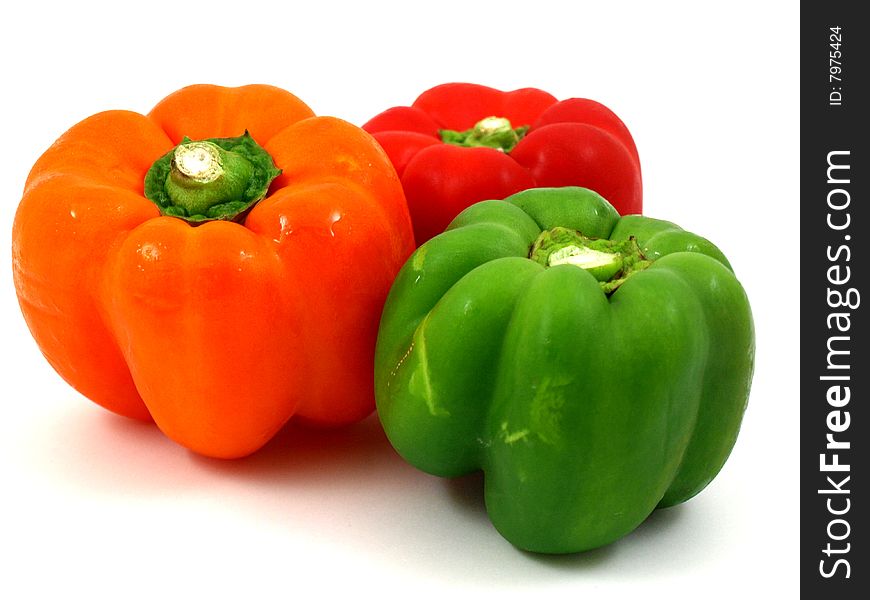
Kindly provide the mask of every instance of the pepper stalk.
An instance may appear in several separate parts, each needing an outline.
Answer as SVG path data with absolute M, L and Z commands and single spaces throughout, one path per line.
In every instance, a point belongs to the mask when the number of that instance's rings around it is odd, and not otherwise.
M 652 262 L 645 258 L 634 237 L 623 242 L 585 237 L 581 232 L 561 227 L 556 227 L 542 232 L 531 247 L 529 254 L 530 259 L 546 267 L 552 267 L 562 265 L 572 265 L 586 270 L 599 282 L 604 293 L 611 294 L 633 274 L 649 266 Z
M 224 220 L 241 221 L 250 209 L 267 195 L 270 183 L 282 172 L 275 167 L 271 156 L 246 132 L 242 136 L 231 138 L 216 138 L 194 141 L 186 137 L 172 150 L 155 161 L 145 177 L 145 196 L 159 207 L 161 214 L 181 218 L 195 225 L 210 220 Z
M 491 116 L 478 121 L 472 128 L 464 131 L 448 130 L 438 130 L 443 142 L 450 144 L 465 147 L 489 147 L 507 153 L 515 147 L 528 131 L 529 126 L 523 126 L 514 128 L 507 118 Z

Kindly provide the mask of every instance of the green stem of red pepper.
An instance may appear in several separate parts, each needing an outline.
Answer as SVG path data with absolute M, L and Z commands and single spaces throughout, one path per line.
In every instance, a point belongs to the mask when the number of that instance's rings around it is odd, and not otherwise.
M 470 129 L 464 131 L 446 130 L 439 130 L 442 141 L 449 144 L 466 147 L 487 147 L 506 152 L 510 152 L 524 136 L 530 127 L 524 126 L 513 128 L 509 120 L 501 117 L 491 116 L 478 122 Z
M 159 207 L 163 215 L 178 217 L 195 224 L 210 220 L 242 220 L 249 209 L 266 196 L 270 184 L 281 172 L 274 164 L 270 155 L 246 132 L 243 136 L 195 141 L 185 138 L 179 145 L 156 161 L 149 170 L 145 179 L 145 195 Z
M 546 267 L 552 267 L 560 265 L 571 265 L 584 269 L 599 281 L 603 291 L 607 294 L 614 292 L 632 274 L 645 268 L 651 264 L 643 255 L 634 238 L 619 242 L 606 239 L 597 239 L 586 237 L 580 232 L 562 227 L 556 227 L 552 229 L 543 231 L 534 243 L 529 254 L 530 259 Z

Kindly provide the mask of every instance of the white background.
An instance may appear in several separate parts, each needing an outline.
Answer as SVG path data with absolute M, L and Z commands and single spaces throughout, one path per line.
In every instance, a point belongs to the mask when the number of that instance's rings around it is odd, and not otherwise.
M 799 261 L 798 3 L 784 2 L 679 3 L 675 2 L 432 2 L 266 3 L 151 0 L 147 3 L 15 2 L 4 8 L 0 49 L 3 71 L 0 205 L 0 347 L 0 597 L 226 597 L 289 596 L 333 591 L 465 596 L 563 592 L 557 597 L 656 598 L 796 597 L 798 587 Z M 166 440 L 155 428 L 108 414 L 67 387 L 45 362 L 24 326 L 14 295 L 9 262 L 11 223 L 27 172 L 40 153 L 69 126 L 94 112 L 117 107 L 146 113 L 161 97 L 189 83 L 270 83 L 293 91 L 320 114 L 336 115 L 358 124 L 391 105 L 408 104 L 427 87 L 449 81 L 473 81 L 504 89 L 538 86 L 562 99 L 582 95 L 604 102 L 622 117 L 635 137 L 643 165 L 646 214 L 672 220 L 715 241 L 730 259 L 752 302 L 758 333 L 756 375 L 741 436 L 723 472 L 701 495 L 680 507 L 657 513 L 633 534 L 605 549 L 573 557 L 540 557 L 517 551 L 498 535 L 485 517 L 477 477 L 448 482 L 417 472 L 394 455 L 374 418 L 343 431 L 324 434 L 288 430 L 250 459 L 224 463 L 197 457 Z

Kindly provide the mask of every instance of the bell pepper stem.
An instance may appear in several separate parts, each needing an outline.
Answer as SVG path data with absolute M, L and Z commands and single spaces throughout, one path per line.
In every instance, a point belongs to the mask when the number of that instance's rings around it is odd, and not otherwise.
M 511 151 L 525 135 L 530 127 L 524 126 L 514 128 L 507 118 L 491 116 L 478 121 L 471 129 L 463 131 L 449 130 L 445 129 L 439 131 L 442 141 L 449 144 L 465 147 L 489 147 L 506 153 Z
M 245 157 L 233 152 L 226 151 L 208 141 L 181 143 L 175 148 L 172 159 L 170 175 L 166 182 L 166 191 L 172 201 L 176 206 L 184 208 L 188 214 L 205 214 L 213 206 L 240 199 L 242 197 L 253 172 L 253 166 Z
M 632 274 L 649 266 L 650 261 L 646 260 L 633 237 L 626 241 L 621 242 L 586 237 L 580 232 L 561 227 L 543 231 L 532 246 L 529 255 L 530 259 L 546 267 L 553 267 L 561 265 L 571 265 L 586 270 L 600 283 L 603 291 L 608 294 L 612 293 Z
M 572 244 L 561 248 L 550 254 L 548 258 L 548 266 L 553 266 L 561 264 L 568 264 L 577 266 L 589 272 L 599 281 L 607 281 L 622 268 L 622 256 L 618 253 L 604 252 L 587 247 Z
M 266 196 L 270 184 L 281 172 L 274 164 L 270 155 L 246 133 L 242 136 L 231 138 L 217 138 L 195 141 L 185 138 L 178 146 L 154 162 L 145 179 L 145 196 L 159 206 L 162 214 L 181 218 L 195 224 L 210 220 L 242 220 L 250 208 Z

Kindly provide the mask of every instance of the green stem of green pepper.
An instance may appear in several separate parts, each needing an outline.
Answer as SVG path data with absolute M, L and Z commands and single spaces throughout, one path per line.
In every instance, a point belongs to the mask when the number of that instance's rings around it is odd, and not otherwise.
M 195 224 L 210 220 L 241 220 L 250 208 L 265 196 L 272 181 L 281 171 L 275 167 L 270 155 L 246 133 L 242 136 L 195 141 L 186 138 L 172 150 L 153 163 L 145 178 L 145 195 L 160 208 L 162 214 L 181 218 Z
M 622 242 L 605 239 L 597 239 L 586 237 L 580 232 L 562 227 L 557 227 L 542 232 L 532 246 L 529 255 L 530 259 L 546 267 L 570 265 L 584 269 L 599 281 L 604 292 L 609 294 L 616 290 L 630 275 L 649 266 L 650 262 L 643 255 L 634 238 Z
M 448 130 L 444 129 L 439 131 L 442 141 L 449 144 L 465 147 L 489 147 L 507 153 L 513 149 L 528 131 L 529 126 L 523 126 L 514 128 L 508 119 L 494 116 L 490 116 L 479 121 L 470 129 L 463 131 Z

